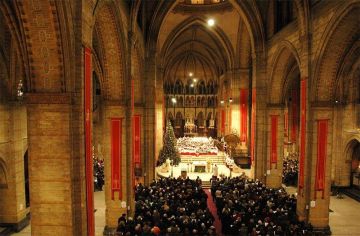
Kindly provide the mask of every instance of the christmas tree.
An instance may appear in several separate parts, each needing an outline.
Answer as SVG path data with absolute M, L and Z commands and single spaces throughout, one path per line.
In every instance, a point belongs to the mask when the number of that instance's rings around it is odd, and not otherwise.
M 162 164 L 167 160 L 165 159 L 169 159 L 174 162 L 172 163 L 177 166 L 180 162 L 180 156 L 178 150 L 176 146 L 176 139 L 174 133 L 173 128 L 169 120 L 167 124 L 163 142 L 163 147 L 160 151 L 159 156 L 159 160 L 160 164 Z

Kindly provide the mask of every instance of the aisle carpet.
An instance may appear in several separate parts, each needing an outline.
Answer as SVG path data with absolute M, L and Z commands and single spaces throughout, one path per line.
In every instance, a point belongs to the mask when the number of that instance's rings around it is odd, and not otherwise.
M 216 205 L 212 198 L 211 194 L 211 190 L 209 189 L 204 189 L 204 190 L 208 197 L 207 200 L 207 205 L 209 209 L 213 216 L 214 216 L 215 220 L 213 224 L 215 226 L 217 235 L 222 236 L 222 225 L 220 220 L 217 214 L 217 210 Z

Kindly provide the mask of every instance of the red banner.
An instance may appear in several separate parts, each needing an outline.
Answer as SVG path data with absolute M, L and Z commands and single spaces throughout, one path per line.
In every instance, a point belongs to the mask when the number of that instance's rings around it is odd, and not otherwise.
M 300 150 L 299 171 L 299 187 L 301 190 L 304 186 L 304 175 L 305 159 L 305 155 L 306 135 L 306 109 L 307 91 L 307 87 L 306 89 L 307 84 L 307 80 L 306 79 L 302 80 L 301 79 L 300 88 L 300 112 L 301 110 L 300 117 Z
M 299 119 L 298 116 L 299 103 L 298 98 L 298 94 L 297 90 L 292 90 L 292 118 L 291 135 L 291 140 L 292 142 L 296 142 L 297 140 L 297 132 Z
M 141 116 L 139 115 L 135 115 L 134 118 L 134 130 L 133 137 L 134 151 L 134 155 L 133 155 L 135 167 L 140 167 L 141 161 Z
M 93 186 L 94 186 L 93 181 L 93 166 L 92 153 L 91 132 L 92 134 L 91 127 L 91 112 L 92 108 L 91 106 L 92 92 L 91 85 L 92 81 L 91 64 L 91 49 L 86 47 L 84 50 L 84 85 L 84 111 L 85 115 L 84 119 L 85 133 L 85 157 L 86 169 L 85 167 L 86 175 L 86 191 L 87 203 L 86 201 L 87 207 L 87 219 L 88 235 L 94 235 L 94 209 Z
M 241 130 L 240 131 L 240 141 L 243 142 L 247 142 L 247 119 L 248 101 L 248 89 L 240 89 L 240 110 L 241 114 L 240 123 Z
M 316 168 L 315 189 L 315 200 L 316 198 L 316 191 L 322 191 L 322 198 L 324 198 L 325 182 L 325 169 L 326 165 L 327 147 L 328 124 L 328 120 L 317 120 L 317 161 Z
M 221 130 L 222 134 L 225 134 L 225 126 L 226 114 L 224 109 L 222 109 L 221 112 Z
M 256 116 L 256 89 L 252 89 L 252 98 L 251 105 L 252 103 L 251 110 L 251 165 L 255 164 L 254 163 L 255 157 L 255 140 Z
M 271 115 L 271 144 L 270 149 L 271 147 L 270 154 L 271 154 L 270 159 L 270 167 L 271 169 L 271 164 L 275 164 L 276 167 L 277 161 L 277 157 L 278 153 L 277 148 L 277 139 L 278 119 L 278 115 Z
M 121 172 L 122 150 L 122 118 L 112 118 L 111 121 L 111 192 L 112 200 L 114 200 L 114 193 L 117 192 L 119 193 L 119 201 L 122 197 L 121 180 Z

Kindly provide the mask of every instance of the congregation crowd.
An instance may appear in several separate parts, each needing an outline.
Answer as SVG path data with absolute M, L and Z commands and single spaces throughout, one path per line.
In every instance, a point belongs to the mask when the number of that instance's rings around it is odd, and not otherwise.
M 215 228 L 213 225 L 214 218 L 207 207 L 207 196 L 201 186 L 201 179 L 196 180 L 168 178 L 163 178 L 151 183 L 149 187 L 144 186 L 140 184 L 136 187 L 135 194 L 135 215 L 134 219 L 124 215 L 119 218 L 117 232 L 118 235 L 216 235 Z
M 298 162 L 297 158 L 284 158 L 283 163 L 283 174 L 282 179 L 283 177 L 283 183 L 288 186 L 297 186 L 298 178 Z
M 211 189 L 212 195 L 215 200 L 219 217 L 222 223 L 222 230 L 225 235 L 238 235 L 245 236 L 249 235 L 253 236 L 258 235 L 312 235 L 312 230 L 311 226 L 297 220 L 296 213 L 296 198 L 287 194 L 284 189 L 272 189 L 268 188 L 261 182 L 257 180 L 251 180 L 244 175 L 239 177 L 218 179 L 213 180 Z
M 93 167 L 94 185 L 94 191 L 102 191 L 103 185 L 105 184 L 104 177 L 104 161 L 100 159 L 97 158 L 93 158 Z

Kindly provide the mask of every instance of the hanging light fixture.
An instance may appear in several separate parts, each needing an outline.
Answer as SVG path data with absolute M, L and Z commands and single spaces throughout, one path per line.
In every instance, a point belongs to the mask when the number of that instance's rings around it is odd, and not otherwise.
M 214 27 L 215 22 L 216 21 L 212 18 L 210 18 L 210 20 L 209 18 L 207 22 L 208 26 L 212 27 L 213 25 Z
M 24 92 L 22 80 L 20 80 L 17 87 L 17 98 L 18 100 L 22 100 L 23 98 Z

